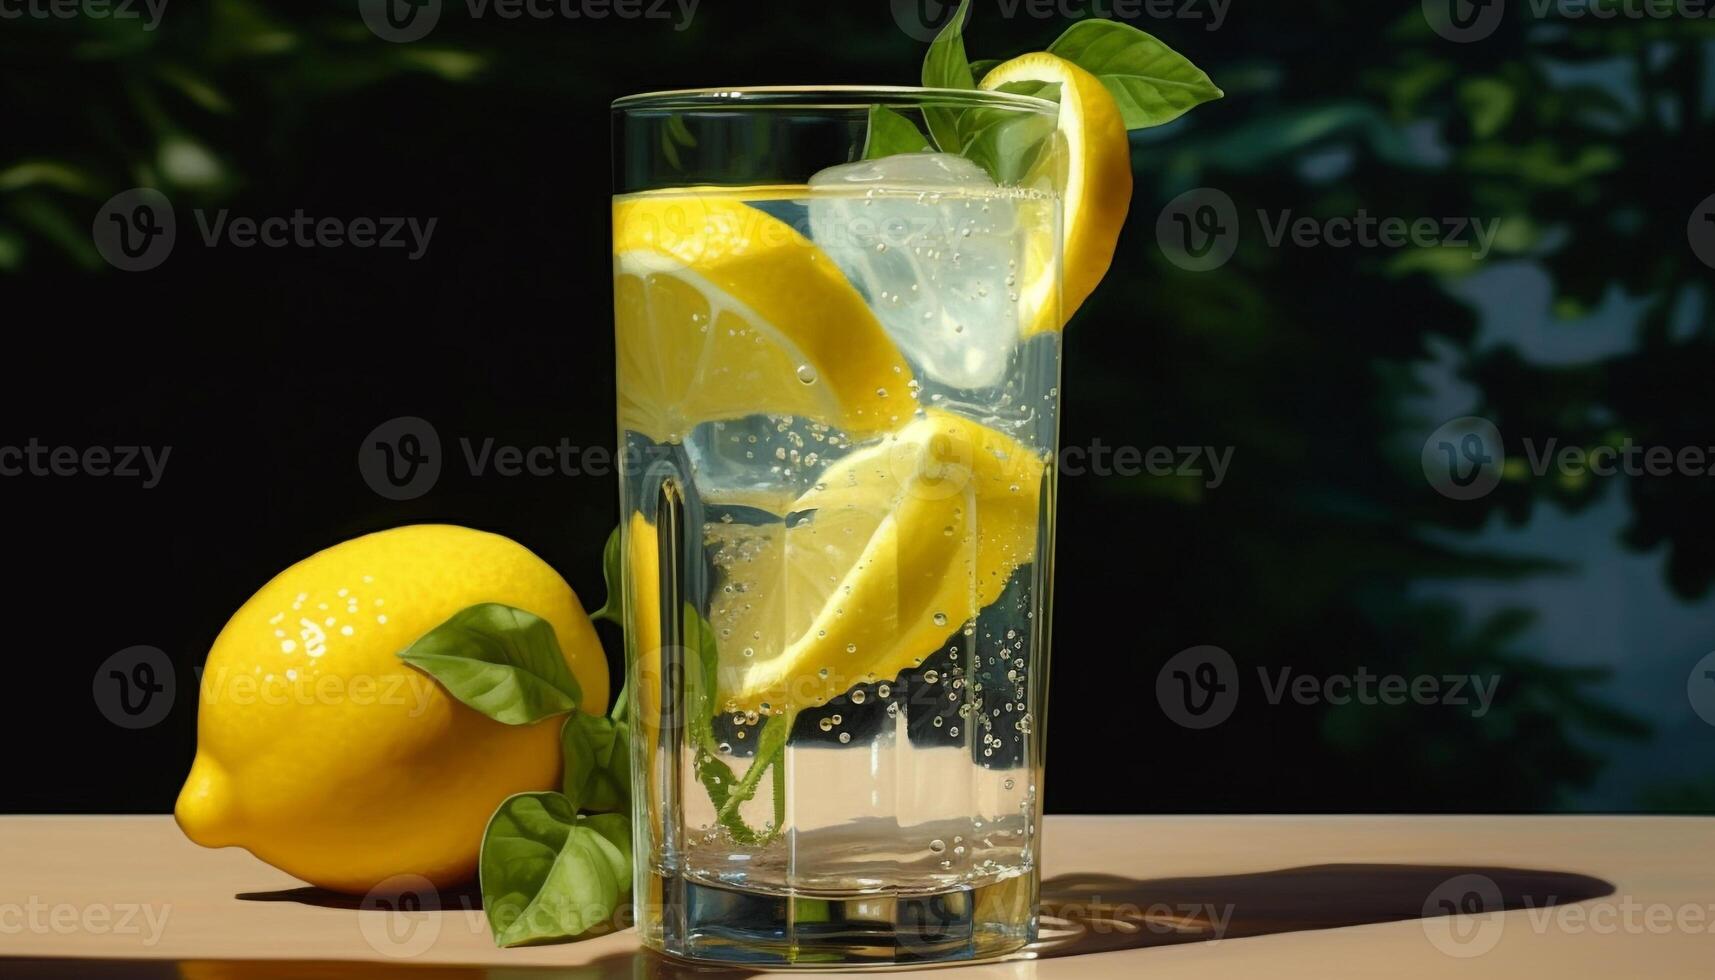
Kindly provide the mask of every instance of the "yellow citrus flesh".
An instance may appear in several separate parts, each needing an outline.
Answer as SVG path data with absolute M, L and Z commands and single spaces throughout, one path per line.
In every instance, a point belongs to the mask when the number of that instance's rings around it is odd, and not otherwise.
M 1127 132 L 1119 107 L 1098 78 L 1075 64 L 1045 52 L 1035 52 L 1001 63 L 984 76 L 980 86 L 991 91 L 1009 83 L 1038 82 L 1058 84 L 1060 93 L 1059 130 L 1064 139 L 1066 166 L 1063 212 L 1063 287 L 1057 322 L 1044 318 L 1034 329 L 1059 329 L 1092 293 L 1111 264 L 1131 200 L 1132 178 Z M 1047 275 L 1048 265 L 1040 265 L 1039 277 Z M 1045 311 L 1055 311 L 1054 304 L 1040 304 Z
M 243 846 L 266 862 L 320 887 L 361 894 L 394 875 L 419 874 L 439 886 L 458 884 L 474 872 L 484 827 L 498 803 L 512 793 L 556 788 L 560 777 L 559 718 L 517 727 L 494 721 L 450 697 L 431 678 L 398 660 L 397 653 L 465 607 L 490 601 L 524 609 L 548 621 L 582 692 L 582 710 L 602 713 L 609 693 L 604 651 L 574 592 L 555 571 L 523 546 L 496 535 L 460 527 L 423 525 L 378 532 L 337 545 L 295 564 L 266 584 L 232 616 L 210 650 L 200 692 L 197 755 L 174 811 L 179 824 L 192 840 L 206 846 Z
M 725 580 L 711 605 L 710 621 L 721 641 L 720 697 L 728 710 L 781 711 L 822 704 L 857 684 L 889 679 L 922 661 L 986 606 L 997 600 L 1014 570 L 1034 558 L 1043 467 L 1042 459 L 1007 435 L 962 417 L 933 409 L 894 434 L 835 463 L 793 506 L 793 517 L 784 526 L 711 525 L 707 543 Z
M 614 251 L 619 407 L 621 426 L 660 442 L 680 442 L 699 423 L 758 414 L 796 415 L 865 435 L 897 426 L 902 398 L 913 375 L 860 294 L 827 255 L 787 224 L 728 195 L 683 193 L 672 196 L 629 198 L 614 204 Z

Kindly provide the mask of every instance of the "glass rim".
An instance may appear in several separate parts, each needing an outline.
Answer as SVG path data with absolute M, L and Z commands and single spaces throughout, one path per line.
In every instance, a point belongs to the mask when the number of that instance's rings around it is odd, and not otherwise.
M 755 109 L 777 108 L 858 110 L 877 105 L 893 108 L 933 106 L 981 107 L 1013 110 L 1051 116 L 1058 114 L 1059 104 L 1049 99 L 996 91 L 905 86 L 857 85 L 827 85 L 819 86 L 763 86 L 667 90 L 640 93 L 618 98 L 609 105 L 612 111 Z

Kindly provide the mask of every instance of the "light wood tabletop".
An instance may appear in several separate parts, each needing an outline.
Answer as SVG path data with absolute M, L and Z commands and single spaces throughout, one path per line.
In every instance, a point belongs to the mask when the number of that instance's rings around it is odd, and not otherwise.
M 1044 827 L 1044 938 L 1034 950 L 1012 960 L 936 969 L 943 977 L 1043 978 L 1398 977 L 1582 977 L 1715 978 L 1715 819 L 1636 817 L 1136 817 L 1052 816 Z M 420 896 L 402 910 L 312 889 L 237 849 L 205 850 L 186 841 L 168 816 L 31 816 L 0 818 L 0 977 L 291 977 L 534 978 L 668 977 L 700 972 L 641 952 L 631 929 L 561 946 L 495 949 L 479 904 L 468 892 Z

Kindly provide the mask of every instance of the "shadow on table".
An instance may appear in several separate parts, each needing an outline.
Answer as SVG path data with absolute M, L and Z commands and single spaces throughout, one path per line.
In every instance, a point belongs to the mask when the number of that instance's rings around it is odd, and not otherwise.
M 1063 875 L 1043 881 L 1041 939 L 1031 948 L 1036 957 L 1052 957 L 1319 930 L 1463 914 L 1483 914 L 1518 909 L 1540 909 L 1611 895 L 1613 884 L 1582 874 L 1504 868 L 1367 864 L 1337 864 L 1233 875 L 1141 880 L 1098 874 Z
M 1468 914 L 1547 908 L 1614 894 L 1612 883 L 1575 873 L 1484 867 L 1345 864 L 1323 865 L 1247 874 L 1143 880 L 1100 874 L 1064 875 L 1042 882 L 1042 939 L 1014 958 L 1020 961 Z M 46 980 L 354 980 L 379 977 L 403 980 L 692 980 L 747 976 L 743 971 L 696 967 L 640 951 L 608 955 L 577 966 L 500 968 L 340 962 L 0 959 L 0 976 Z M 246 901 L 291 901 L 320 907 L 358 908 L 358 900 L 313 888 L 238 894 Z

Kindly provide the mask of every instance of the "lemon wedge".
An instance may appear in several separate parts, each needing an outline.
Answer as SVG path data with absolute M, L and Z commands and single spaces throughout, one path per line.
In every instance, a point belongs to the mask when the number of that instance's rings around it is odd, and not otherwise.
M 858 684 L 887 680 L 924 659 L 1001 595 L 1012 572 L 1036 556 L 1043 459 L 1003 432 L 943 411 L 932 409 L 897 432 L 830 465 L 817 485 L 798 499 L 784 522 L 765 525 L 710 524 L 705 541 L 720 578 L 709 620 L 720 640 L 720 694 L 727 710 L 777 712 L 822 704 Z
M 1066 170 L 1063 201 L 1063 284 L 1060 304 L 1037 303 L 1042 313 L 1031 332 L 1060 329 L 1096 288 L 1111 264 L 1132 197 L 1132 176 L 1127 130 L 1117 102 L 1095 75 L 1053 54 L 1036 51 L 999 64 L 983 77 L 980 88 L 993 91 L 1011 83 L 1052 83 L 1060 87 L 1058 128 L 1064 144 Z M 1052 279 L 1052 264 L 1038 260 L 1027 263 L 1027 288 L 1041 292 L 1038 281 Z
M 758 414 L 800 415 L 853 434 L 871 434 L 896 427 L 912 372 L 861 296 L 827 255 L 786 223 L 725 193 L 681 191 L 671 195 L 634 197 L 616 202 L 613 213 L 619 414 L 622 427 L 661 442 L 680 442 L 699 423 Z

